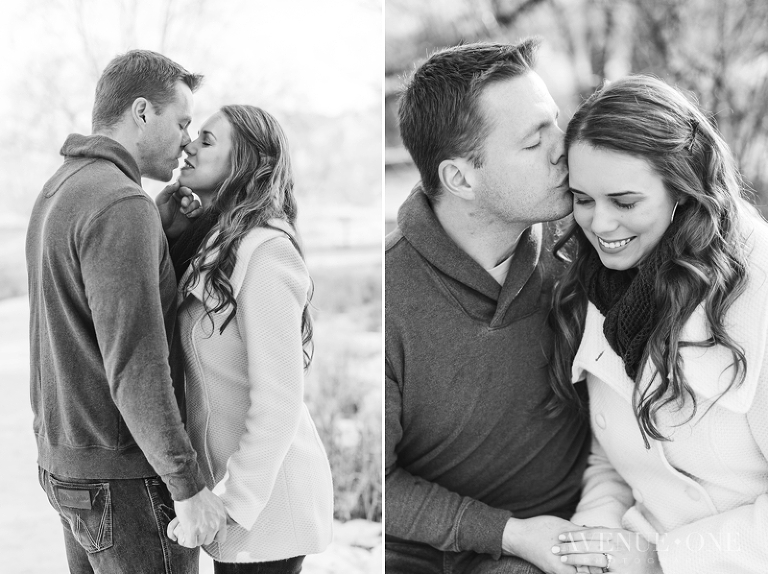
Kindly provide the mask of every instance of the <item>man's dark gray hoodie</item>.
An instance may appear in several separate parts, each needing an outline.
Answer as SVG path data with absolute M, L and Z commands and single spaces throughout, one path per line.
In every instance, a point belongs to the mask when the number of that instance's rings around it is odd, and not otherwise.
M 590 435 L 587 418 L 568 416 L 547 419 L 543 406 L 550 391 L 546 372 L 553 335 L 546 323 L 558 263 L 552 258 L 553 226 L 533 225 L 520 237 L 503 287 L 446 235 L 423 192 L 417 189 L 399 210 L 398 228 L 387 237 L 385 263 L 386 539 L 421 542 L 446 551 L 473 551 L 500 557 L 502 534 L 507 518 L 552 515 L 568 519 L 575 510 L 589 450 Z
M 106 136 L 70 135 L 63 147 L 64 164 L 43 188 L 35 204 L 28 229 L 26 249 L 30 308 L 30 384 L 39 465 L 50 473 L 64 477 L 118 479 L 161 475 L 175 500 L 183 500 L 199 492 L 204 486 L 192 447 L 185 432 L 173 388 L 168 359 L 176 315 L 176 282 L 157 208 L 141 187 L 139 167 L 126 149 Z

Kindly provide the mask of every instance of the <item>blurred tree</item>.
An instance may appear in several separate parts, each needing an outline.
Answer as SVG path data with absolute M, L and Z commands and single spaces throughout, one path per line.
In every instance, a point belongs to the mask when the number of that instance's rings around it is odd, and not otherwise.
M 0 165 L 9 174 L 3 192 L 23 214 L 31 208 L 31 200 L 45 180 L 60 163 L 58 151 L 68 133 L 88 132 L 95 85 L 105 65 L 115 55 L 140 45 L 166 53 L 171 57 L 180 52 L 186 55 L 205 52 L 204 44 L 188 42 L 189 30 L 197 28 L 201 22 L 214 23 L 219 19 L 208 0 L 126 0 L 119 2 L 96 2 L 89 0 L 29 0 L 23 7 L 22 17 L 13 33 L 33 34 L 42 39 L 31 50 L 18 52 L 12 62 L 17 68 L 18 81 L 10 84 L 10 96 L 18 103 L 12 120 L 8 125 L 13 137 L 0 143 L 2 154 Z M 149 9 L 157 17 L 146 18 Z
M 69 132 L 88 133 L 95 85 L 106 63 L 117 54 L 138 47 L 160 51 L 192 71 L 205 73 L 206 79 L 195 100 L 193 132 L 208 115 L 227 103 L 249 103 L 263 107 L 276 115 L 290 137 L 298 194 L 322 197 L 326 221 L 340 203 L 367 207 L 381 202 L 381 61 L 366 62 L 364 70 L 357 61 L 369 51 L 382 24 L 381 13 L 383 0 L 337 0 L 325 7 L 316 7 L 311 0 L 293 0 L 281 4 L 241 0 L 29 0 L 9 17 L 16 25 L 5 24 L 9 46 L 24 45 L 8 62 L 13 78 L 8 82 L 7 99 L 16 105 L 7 125 L 12 137 L 0 141 L 0 167 L 7 175 L 2 193 L 22 216 L 27 214 L 41 185 L 60 163 L 59 148 Z M 144 188 L 152 195 L 163 186 L 146 179 Z M 354 29 L 339 17 L 347 13 L 357 18 Z M 311 27 L 296 21 L 299 17 L 312 21 Z M 272 35 L 265 36 L 264 27 L 272 28 Z
M 632 69 L 638 72 L 653 73 L 698 97 L 701 106 L 712 114 L 712 118 L 728 142 L 745 178 L 762 195 L 761 204 L 768 198 L 768 171 L 765 160 L 768 149 L 768 14 L 768 3 L 762 0 L 691 0 L 687 1 L 631 0 L 636 16 Z
M 763 0 L 482 0 L 475 2 L 468 0 L 425 1 L 415 6 L 405 0 L 389 0 L 387 4 L 386 51 L 387 92 L 386 123 L 387 146 L 397 146 L 396 102 L 403 75 L 436 48 L 476 40 L 515 41 L 524 36 L 539 35 L 544 38 L 548 69 L 541 70 L 554 94 L 564 89 L 571 92 L 566 97 L 576 104 L 607 80 L 613 80 L 632 72 L 653 74 L 689 93 L 709 112 L 731 148 L 747 184 L 758 190 L 757 204 L 768 203 L 768 71 L 768 3 Z M 402 162 L 402 154 L 388 152 L 394 163 Z

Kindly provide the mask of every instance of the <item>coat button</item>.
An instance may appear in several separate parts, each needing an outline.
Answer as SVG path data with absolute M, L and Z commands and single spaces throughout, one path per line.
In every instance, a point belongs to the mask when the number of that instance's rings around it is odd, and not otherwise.
M 642 503 L 644 499 L 642 495 L 638 489 L 634 489 L 632 491 L 633 497 L 637 503 Z
M 698 490 L 692 487 L 688 487 L 686 490 L 686 494 L 694 501 L 698 501 L 701 499 L 701 495 Z
M 606 427 L 606 422 L 605 417 L 601 414 L 597 414 L 595 418 L 596 423 L 601 429 L 605 429 Z

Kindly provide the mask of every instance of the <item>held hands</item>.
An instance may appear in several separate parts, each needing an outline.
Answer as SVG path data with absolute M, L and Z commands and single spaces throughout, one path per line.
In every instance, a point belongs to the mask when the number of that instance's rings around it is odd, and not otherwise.
M 571 563 L 563 563 L 558 556 L 551 551 L 552 546 L 559 544 L 558 536 L 563 533 L 573 533 L 579 527 L 566 520 L 552 516 L 540 516 L 526 519 L 509 518 L 505 527 L 502 538 L 502 552 L 520 557 L 530 562 L 547 574 L 576 574 L 576 567 Z M 594 572 L 602 572 L 600 568 Z
M 168 537 L 183 546 L 190 548 L 211 543 L 215 540 L 221 544 L 226 540 L 227 514 L 221 499 L 207 488 L 203 488 L 200 492 L 186 500 L 174 502 L 177 515 L 169 524 L 167 530 Z
M 191 224 L 190 220 L 199 216 L 203 211 L 200 199 L 190 188 L 181 186 L 177 181 L 165 187 L 154 199 L 159 211 L 163 228 L 168 238 L 172 239 L 177 237 Z
M 577 572 L 608 572 L 626 574 L 662 574 L 655 546 L 637 534 L 623 529 L 592 528 L 583 530 L 567 532 L 559 536 L 559 541 L 552 549 L 553 554 L 560 556 L 564 563 L 579 567 Z M 585 567 L 591 567 L 588 571 Z

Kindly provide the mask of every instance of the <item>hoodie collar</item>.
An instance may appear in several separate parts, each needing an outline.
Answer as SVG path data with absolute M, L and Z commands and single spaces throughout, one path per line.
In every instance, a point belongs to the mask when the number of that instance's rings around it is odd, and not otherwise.
M 398 226 L 406 239 L 431 265 L 455 281 L 473 290 L 496 303 L 496 311 L 492 320 L 492 324 L 500 323 L 504 318 L 507 309 L 527 284 L 538 265 L 541 253 L 542 235 L 541 225 L 535 225 L 528 229 L 520 236 L 505 283 L 501 287 L 484 268 L 461 249 L 447 234 L 438 220 L 421 186 L 417 185 L 398 212 Z
M 132 155 L 118 142 L 104 135 L 94 135 L 86 136 L 78 134 L 70 134 L 59 152 L 64 156 L 70 158 L 86 158 L 107 160 L 116 165 L 123 173 L 137 184 L 141 186 L 141 174 L 138 166 Z

